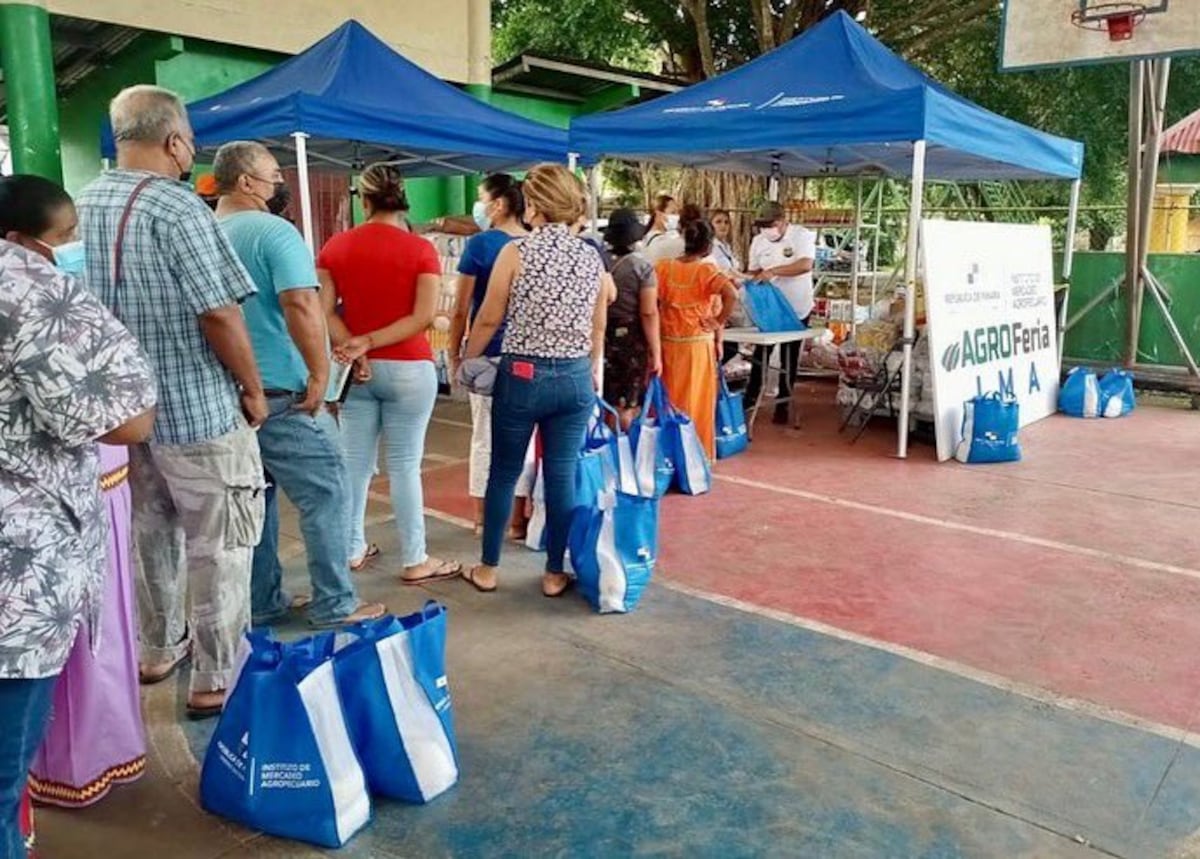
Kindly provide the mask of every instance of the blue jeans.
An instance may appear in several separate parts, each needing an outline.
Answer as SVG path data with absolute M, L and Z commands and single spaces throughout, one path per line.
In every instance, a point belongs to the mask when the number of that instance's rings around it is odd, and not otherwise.
M 524 358 L 506 355 L 502 359 L 493 394 L 492 417 L 492 458 L 485 503 L 482 563 L 489 566 L 499 566 L 502 542 L 511 516 L 515 486 L 524 465 L 525 455 L 535 426 L 539 430 L 542 444 L 546 510 L 547 572 L 565 573 L 564 559 L 574 502 L 575 472 L 590 413 L 596 400 L 589 358 L 569 359 Z M 514 363 L 532 366 L 532 378 L 521 378 L 513 373 Z
M 353 385 L 341 411 L 342 436 L 350 479 L 351 509 L 349 528 L 351 558 L 360 558 L 367 549 L 364 523 L 370 485 L 378 459 L 380 438 L 382 434 L 393 510 L 399 536 L 400 562 L 403 567 L 417 566 L 427 560 L 421 469 L 426 433 L 437 397 L 437 379 L 433 362 L 425 361 L 371 360 L 372 377 L 366 384 Z
M 266 514 L 262 538 L 254 552 L 252 574 L 252 609 L 254 625 L 267 625 L 288 615 L 290 601 L 281 590 L 282 570 L 278 555 L 279 511 L 277 493 L 281 490 L 296 506 L 307 555 L 308 570 L 313 591 L 308 617 L 315 624 L 328 624 L 352 614 L 358 608 L 358 598 L 349 572 L 350 548 L 349 539 L 350 489 L 336 422 L 325 410 L 315 417 L 293 409 L 294 398 L 283 396 L 268 398 L 269 416 L 257 434 L 263 463 L 269 485 L 266 496 Z
M 19 825 L 19 810 L 22 797 L 27 785 L 29 768 L 42 741 L 48 721 L 54 691 L 58 676 L 38 679 L 0 679 L 0 859 L 25 859 L 26 851 Z

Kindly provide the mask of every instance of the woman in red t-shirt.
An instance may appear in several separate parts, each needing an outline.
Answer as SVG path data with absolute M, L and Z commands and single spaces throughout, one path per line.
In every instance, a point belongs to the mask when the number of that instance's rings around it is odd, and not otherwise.
M 365 541 L 364 522 L 368 494 L 382 434 L 403 569 L 401 580 L 406 584 L 419 584 L 460 575 L 461 565 L 427 555 L 420 469 L 426 434 L 437 396 L 437 379 L 427 330 L 434 318 L 441 281 L 441 264 L 433 244 L 409 232 L 405 219 L 408 204 L 400 171 L 394 166 L 376 163 L 363 172 L 358 183 L 367 221 L 361 226 L 333 237 L 321 250 L 317 263 L 336 359 L 348 364 L 366 355 L 371 373 L 364 383 L 353 386 L 342 409 L 341 419 L 352 500 L 350 515 L 352 569 L 361 569 L 379 550 Z

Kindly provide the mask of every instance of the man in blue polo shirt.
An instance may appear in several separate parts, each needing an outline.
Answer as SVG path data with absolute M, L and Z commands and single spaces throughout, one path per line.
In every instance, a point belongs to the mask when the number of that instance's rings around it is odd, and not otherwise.
M 333 626 L 381 616 L 386 608 L 378 604 L 360 605 L 350 575 L 349 487 L 336 423 L 323 404 L 330 371 L 327 336 L 313 257 L 294 227 L 278 215 L 287 205 L 287 188 L 276 160 L 263 145 L 251 142 L 232 142 L 219 149 L 213 166 L 220 196 L 216 214 L 226 235 L 259 290 L 244 306 L 246 322 L 268 402 L 268 417 L 258 433 L 263 462 L 270 484 L 263 537 L 253 556 L 252 604 L 254 625 L 266 625 L 283 619 L 293 609 L 307 604 L 305 598 L 286 599 L 281 588 L 282 569 L 278 559 L 278 489 L 282 490 L 298 509 L 313 590 L 307 617 L 314 626 Z

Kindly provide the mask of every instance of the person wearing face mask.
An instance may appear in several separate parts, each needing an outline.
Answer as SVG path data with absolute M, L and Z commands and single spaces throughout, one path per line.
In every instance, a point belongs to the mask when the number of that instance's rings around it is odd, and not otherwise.
M 70 244 L 74 214 L 69 196 L 57 186 L 37 176 L 0 178 L 0 387 L 0 659 L 0 857 L 25 857 L 17 810 L 29 782 L 41 799 L 77 805 L 101 798 L 113 782 L 136 779 L 144 764 L 144 745 L 136 677 L 136 641 L 129 608 L 132 592 L 128 561 L 129 497 L 124 481 L 124 445 L 145 441 L 154 423 L 155 382 L 148 358 L 131 335 L 78 279 L 54 268 L 55 251 Z
M 100 614 L 101 638 L 95 648 L 90 634 L 77 635 L 59 681 L 55 684 L 51 706 L 55 716 L 29 769 L 32 795 L 39 801 L 73 808 L 90 804 L 106 796 L 113 784 L 134 781 L 145 771 L 145 743 L 137 680 L 137 631 L 133 608 L 134 580 L 129 554 L 131 520 L 126 447 L 99 444 L 99 477 L 92 491 L 99 490 L 107 528 L 104 577 L 99 586 L 103 602 Z M 0 178 L 0 237 L 26 248 L 54 265 L 59 271 L 79 278 L 83 271 L 82 244 L 76 240 L 77 215 L 70 196 L 56 184 L 38 176 L 20 175 Z
M 814 307 L 814 287 L 812 274 L 815 256 L 815 234 L 801 226 L 789 224 L 783 207 L 778 202 L 767 202 L 757 212 L 755 226 L 760 230 L 751 243 L 748 267 L 748 279 L 772 282 L 788 300 L 799 319 L 807 323 Z M 783 344 L 785 369 L 780 374 L 780 396 L 790 396 L 796 380 L 802 343 L 798 342 Z M 756 403 L 770 359 L 770 347 L 759 347 L 744 399 L 747 406 Z M 788 403 L 782 401 L 776 405 L 773 421 L 777 424 L 786 424 L 788 420 Z
M 650 222 L 642 243 L 642 252 L 644 257 L 653 264 L 665 259 L 675 259 L 683 252 L 682 241 L 679 234 L 680 220 L 679 205 L 673 197 L 663 194 L 656 198 L 650 217 Z
M 457 300 L 449 336 L 452 359 L 452 377 L 457 378 L 461 360 L 460 353 L 470 326 L 474 321 L 483 303 L 492 270 L 501 251 L 509 242 L 527 235 L 521 219 L 524 215 L 524 202 L 519 183 L 509 174 L 492 174 L 480 185 L 473 213 L 474 219 L 481 231 L 467 241 L 458 265 Z M 482 527 L 484 502 L 491 459 L 491 394 L 472 392 L 468 394 L 471 408 L 472 430 L 469 458 L 469 493 L 474 505 L 474 519 L 477 532 Z M 502 325 L 484 350 L 483 356 L 498 362 L 504 329 Z
M 214 171 L 220 196 L 216 212 L 220 225 L 259 289 L 242 307 L 264 385 L 270 413 L 257 434 L 268 484 L 264 533 L 254 552 L 251 584 L 253 625 L 268 625 L 284 620 L 293 609 L 307 608 L 308 623 L 322 628 L 381 617 L 386 608 L 378 604 L 361 605 L 350 575 L 350 503 L 348 479 L 336 421 L 324 406 L 330 373 L 326 327 L 313 258 L 296 228 L 281 217 L 291 197 L 276 159 L 261 143 L 238 141 L 223 145 L 215 156 Z M 281 489 L 298 509 L 313 596 L 287 598 L 282 591 L 282 569 L 278 556 L 278 493 Z
M 159 412 L 150 442 L 129 450 L 144 684 L 169 679 L 189 658 L 192 662 L 187 710 L 195 719 L 219 715 L 234 670 L 241 639 L 250 622 L 250 576 L 253 551 L 261 535 L 264 513 L 264 479 L 255 428 L 267 418 L 268 406 L 240 304 L 257 290 L 212 212 L 185 181 L 194 164 L 195 143 L 183 104 L 173 92 L 152 86 L 134 86 L 119 93 L 109 107 L 118 167 L 105 172 L 79 195 L 78 206 L 86 254 L 88 287 L 135 335 L 150 357 L 160 384 Z

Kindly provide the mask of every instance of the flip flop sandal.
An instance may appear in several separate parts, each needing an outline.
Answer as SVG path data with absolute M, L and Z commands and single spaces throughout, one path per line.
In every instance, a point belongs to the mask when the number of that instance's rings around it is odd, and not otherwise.
M 371 543 L 368 547 L 364 555 L 357 562 L 353 562 L 349 565 L 352 572 L 360 572 L 364 570 L 381 555 L 381 551 L 378 545 Z
M 491 593 L 497 590 L 499 584 L 494 584 L 490 587 L 485 587 L 480 584 L 475 577 L 476 566 L 462 572 L 460 577 L 479 592 L 484 593 Z
M 191 654 L 188 651 L 172 663 L 160 674 L 149 675 L 139 669 L 139 684 L 143 686 L 149 686 L 161 684 L 176 675 L 182 666 L 186 664 L 190 659 Z
M 387 614 L 387 606 L 378 603 L 360 605 L 350 616 L 325 622 L 309 622 L 314 629 L 334 629 L 364 621 L 370 621 L 379 619 Z M 369 613 L 364 612 L 368 607 L 373 610 Z
M 545 579 L 543 579 L 543 596 L 547 598 L 560 598 L 575 585 L 575 579 L 572 577 L 566 577 L 566 583 L 558 590 L 551 592 L 546 590 L 546 586 Z
M 421 577 L 407 578 L 402 574 L 399 581 L 405 586 L 416 586 L 456 578 L 463 575 L 463 564 L 450 561 L 444 561 L 429 573 Z
M 191 721 L 202 721 L 218 717 L 220 716 L 223 710 L 223 705 L 206 707 L 194 707 L 187 704 L 186 711 L 187 718 Z
M 289 604 L 289 610 L 295 612 L 305 609 L 311 605 L 313 601 L 312 596 L 307 594 L 301 594 L 292 597 Z

